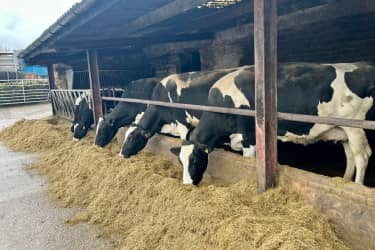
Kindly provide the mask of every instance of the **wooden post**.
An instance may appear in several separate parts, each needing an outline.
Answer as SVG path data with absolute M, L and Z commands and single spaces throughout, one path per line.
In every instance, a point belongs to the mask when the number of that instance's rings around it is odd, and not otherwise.
M 99 118 L 103 116 L 102 103 L 102 101 L 100 91 L 100 82 L 99 67 L 98 62 L 97 51 L 95 50 L 87 50 L 87 56 L 88 70 L 90 83 L 90 87 L 92 92 L 93 108 L 94 118 L 95 124 L 97 124 L 99 120 Z
M 274 187 L 276 182 L 277 160 L 277 0 L 254 0 L 254 36 L 255 58 L 255 98 L 256 120 L 256 146 L 257 166 L 258 192 L 264 192 L 269 188 Z
M 49 64 L 51 65 L 48 65 L 48 71 L 49 85 L 49 89 L 51 90 L 56 89 L 55 77 L 54 72 L 54 68 L 53 64 Z M 54 117 L 56 114 L 55 105 L 54 105 L 52 97 L 52 94 L 50 95 L 51 99 L 52 111 Z

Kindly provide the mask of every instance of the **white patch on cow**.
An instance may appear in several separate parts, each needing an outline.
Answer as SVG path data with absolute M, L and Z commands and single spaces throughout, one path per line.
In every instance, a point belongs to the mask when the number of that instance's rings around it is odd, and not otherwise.
M 243 147 L 242 140 L 243 142 L 243 135 L 241 134 L 232 134 L 229 136 L 230 140 L 230 147 L 235 151 L 242 151 Z
M 249 148 L 243 148 L 242 153 L 243 151 L 243 157 L 251 158 L 255 158 L 256 154 L 256 149 L 255 147 L 251 145 Z
M 256 151 L 254 146 L 250 145 L 250 147 L 249 148 L 245 148 L 243 145 L 243 134 L 238 133 L 236 134 L 232 134 L 229 136 L 230 140 L 230 147 L 235 151 L 242 151 L 243 155 L 243 157 L 255 158 L 255 155 Z
M 75 132 L 79 125 L 79 123 L 75 123 L 77 124 L 74 124 L 74 132 Z
M 241 106 L 248 106 L 250 109 L 250 104 L 246 97 L 243 93 L 236 85 L 234 81 L 236 77 L 242 73 L 242 72 L 248 68 L 249 67 L 242 67 L 238 70 L 233 72 L 226 75 L 220 79 L 215 83 L 211 89 L 215 89 L 214 88 L 218 89 L 221 93 L 223 97 L 227 96 L 231 97 L 236 108 L 238 108 Z
M 162 78 L 161 84 L 166 88 L 169 81 L 172 81 L 176 83 L 176 85 L 177 89 L 176 89 L 178 97 L 179 96 L 181 96 L 182 89 L 187 88 L 189 88 L 192 81 L 191 80 L 191 76 L 197 72 L 191 72 L 190 71 L 189 76 L 187 81 L 182 81 L 184 80 L 180 79 L 178 74 L 173 74 L 163 79 Z M 171 101 L 170 95 L 168 95 L 170 99 Z
M 189 159 L 194 150 L 194 146 L 193 144 L 191 145 L 183 145 L 181 148 L 180 154 L 179 157 L 181 162 L 183 166 L 183 184 L 193 184 L 193 181 L 190 175 L 189 170 Z
M 100 117 L 96 128 L 96 135 L 97 135 L 101 125 L 101 123 L 105 120 L 101 117 Z
M 174 136 L 180 136 L 180 132 L 179 131 L 176 123 L 172 122 L 173 123 L 163 125 L 163 127 L 162 127 L 160 132 L 164 134 L 168 134 Z
M 134 126 L 130 126 L 127 130 L 125 134 L 124 145 L 126 143 L 127 139 L 131 133 L 133 133 L 136 129 L 138 127 Z
M 137 115 L 135 118 L 134 122 L 132 123 L 138 124 L 142 118 L 144 114 L 144 112 L 142 112 L 138 114 Z
M 315 124 L 311 129 L 307 135 L 298 135 L 288 132 L 283 136 L 278 137 L 281 141 L 302 144 L 310 144 L 320 140 L 328 141 L 327 140 L 339 141 L 344 143 L 348 142 L 346 153 L 353 158 L 356 166 L 356 182 L 363 184 L 365 170 L 367 166 L 368 160 L 372 153 L 363 129 L 343 127 L 338 127 L 333 125 Z M 371 97 L 360 98 L 349 89 L 345 81 L 345 75 L 346 73 L 355 71 L 358 67 L 354 64 L 335 64 L 330 65 L 336 69 L 336 79 L 332 82 L 331 86 L 334 90 L 332 98 L 329 102 L 323 102 L 318 105 L 318 116 L 327 116 L 351 119 L 365 120 L 367 113 L 373 104 L 373 98 Z M 348 176 L 351 170 L 347 169 Z
M 173 100 L 169 91 L 168 92 L 168 98 L 171 103 L 173 103 Z
M 73 141 L 77 142 L 81 141 L 79 139 L 75 138 L 73 138 Z
M 199 119 L 196 117 L 188 113 L 190 112 L 186 111 L 185 112 L 186 116 L 186 120 L 188 124 L 192 125 L 193 127 L 197 127 L 199 123 Z
M 125 135 L 123 143 L 121 148 L 120 155 L 121 156 L 122 156 L 121 152 L 122 152 L 123 147 L 126 143 L 127 139 L 131 133 L 133 133 L 136 129 L 138 127 L 134 126 L 129 126 L 129 127 L 126 132 Z M 144 114 L 144 112 L 142 112 L 138 114 L 135 118 L 134 122 L 133 122 L 134 124 L 138 124 L 142 118 Z
M 187 137 L 189 130 L 185 125 L 177 121 L 176 120 L 177 124 L 177 130 L 179 131 L 179 135 L 182 140 L 187 140 Z
M 80 95 L 76 100 L 75 103 L 76 106 L 79 106 L 81 102 L 83 99 L 84 98 Z

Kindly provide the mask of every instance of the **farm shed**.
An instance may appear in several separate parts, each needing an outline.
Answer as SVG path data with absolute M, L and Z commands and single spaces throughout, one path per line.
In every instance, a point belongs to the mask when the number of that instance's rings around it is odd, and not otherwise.
M 264 97 L 258 107 L 258 114 L 265 114 L 258 120 L 260 141 L 264 147 L 259 146 L 258 156 L 261 165 L 258 169 L 261 190 L 274 184 L 276 157 L 275 125 L 277 118 L 275 103 L 275 80 L 276 58 L 281 62 L 301 61 L 316 62 L 347 62 L 373 60 L 375 55 L 375 49 L 373 45 L 375 8 L 374 1 L 334 0 L 277 0 L 278 24 L 278 34 L 276 38 L 276 1 L 234 1 L 180 0 L 141 1 L 131 2 L 118 0 L 108 1 L 86 0 L 76 5 L 47 30 L 20 55 L 30 64 L 40 64 L 49 66 L 51 74 L 53 64 L 63 63 L 71 66 L 74 72 L 74 88 L 87 88 L 91 85 L 93 92 L 94 105 L 97 117 L 101 112 L 99 87 L 120 87 L 123 82 L 151 76 L 164 76 L 173 73 L 234 67 L 253 63 L 265 72 L 258 73 L 260 90 Z M 373 243 L 373 224 L 369 218 L 374 218 L 373 200 L 367 198 L 357 202 L 358 215 L 348 218 L 342 219 L 348 210 L 346 201 L 334 198 L 329 203 L 337 206 L 337 211 L 328 215 L 331 220 L 344 224 L 346 229 L 355 222 L 361 230 L 345 233 L 365 246 Z M 374 123 L 320 117 L 319 122 L 373 129 Z M 336 189 L 323 181 L 306 181 L 313 178 L 306 174 L 297 185 L 328 186 L 330 191 Z M 317 118 L 279 113 L 279 119 L 302 120 L 306 122 L 318 122 Z M 366 193 L 363 197 L 367 197 L 371 191 L 361 187 L 355 187 L 353 192 Z M 322 195 L 311 199 L 323 209 L 321 200 L 326 198 Z M 278 58 L 275 52 L 277 40 Z M 254 16 L 259 19 L 254 25 Z M 255 115 L 249 111 L 245 115 Z

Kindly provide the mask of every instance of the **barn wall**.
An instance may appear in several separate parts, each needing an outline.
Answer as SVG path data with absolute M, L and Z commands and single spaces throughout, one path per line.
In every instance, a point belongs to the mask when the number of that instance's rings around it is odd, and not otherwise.
M 207 70 L 236 67 L 240 66 L 245 65 L 253 64 L 253 46 L 249 39 L 250 33 L 246 25 L 237 27 L 225 30 L 216 34 L 215 38 L 210 45 L 201 49 L 202 69 Z
M 250 39 L 250 32 L 249 25 L 242 25 L 237 27 L 228 29 L 215 34 L 214 39 L 210 40 L 197 41 L 193 42 L 183 42 L 155 45 L 145 48 L 144 51 L 147 57 L 148 57 L 157 76 L 165 76 L 169 74 L 181 72 L 181 54 L 188 58 L 192 53 L 196 52 L 200 53 L 200 70 L 210 70 L 235 67 L 246 65 L 253 64 L 253 43 Z

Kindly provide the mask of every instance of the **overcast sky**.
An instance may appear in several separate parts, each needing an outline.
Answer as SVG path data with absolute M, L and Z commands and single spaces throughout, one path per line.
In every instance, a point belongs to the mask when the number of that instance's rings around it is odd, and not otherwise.
M 22 49 L 26 47 L 36 39 L 47 28 L 52 24 L 75 3 L 80 1 L 78 0 L 1 0 L 0 7 L 0 50 L 5 49 Z

